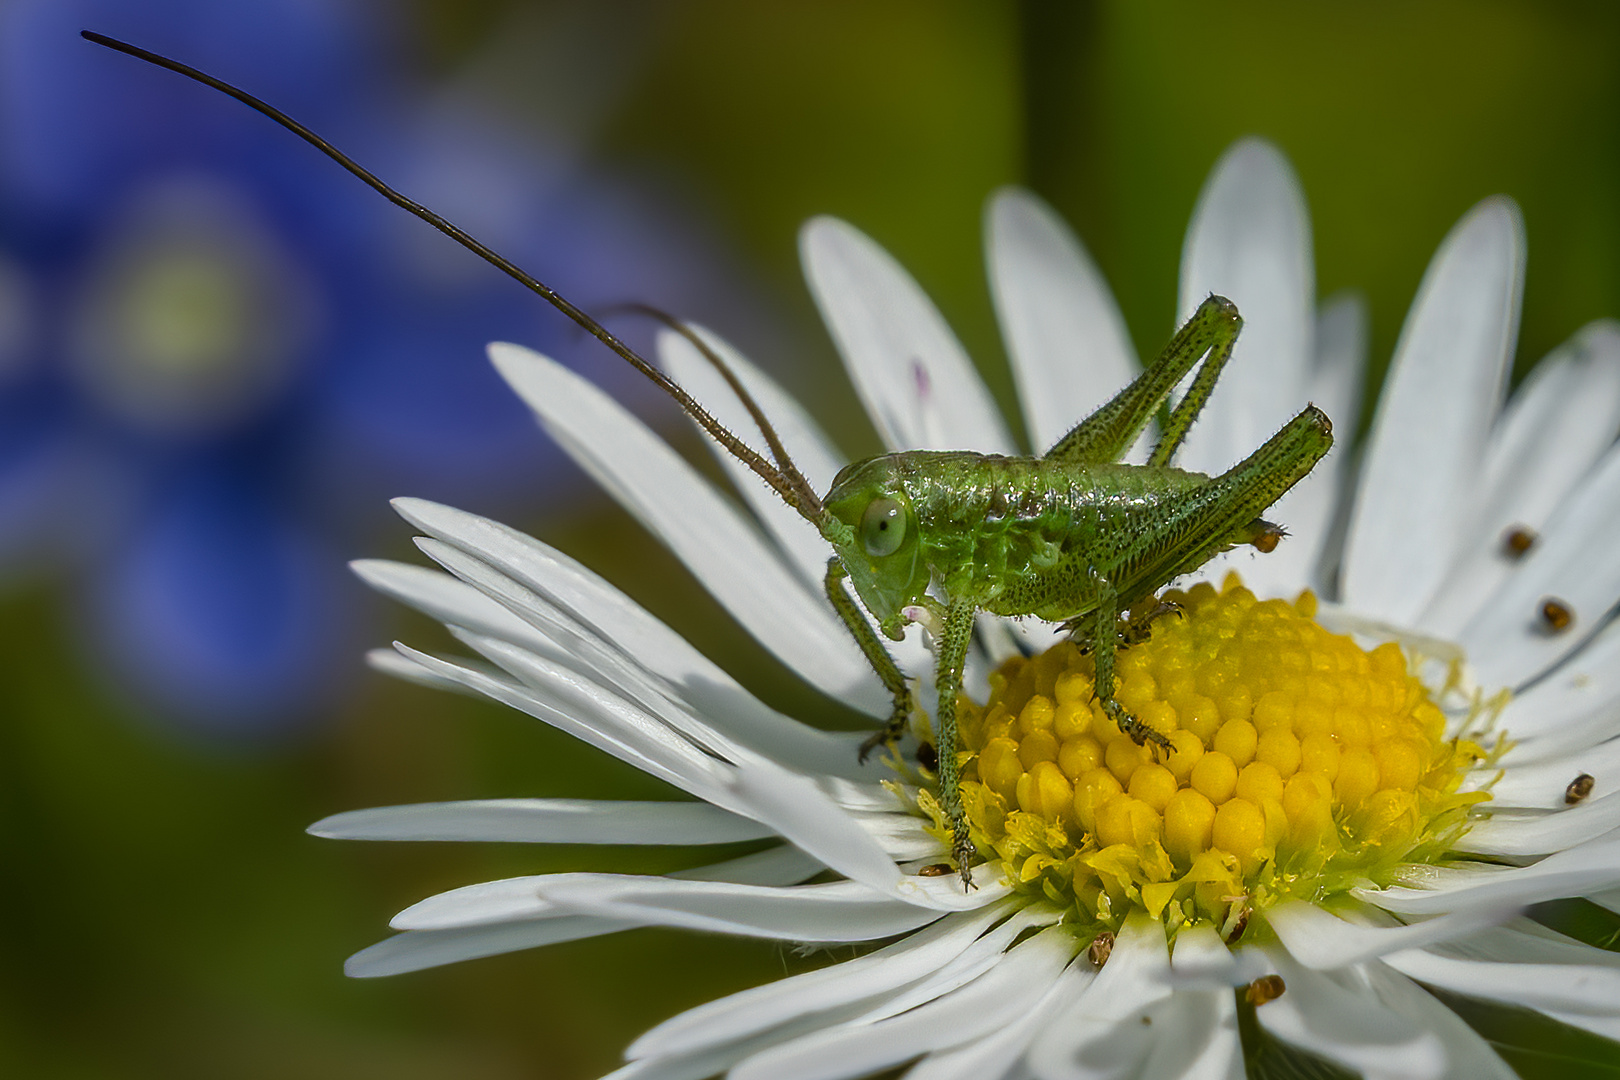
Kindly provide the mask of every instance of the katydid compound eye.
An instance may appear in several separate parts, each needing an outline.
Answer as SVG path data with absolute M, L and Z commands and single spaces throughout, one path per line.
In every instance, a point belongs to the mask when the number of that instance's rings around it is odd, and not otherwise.
M 874 557 L 883 557 L 893 554 L 900 546 L 905 536 L 906 524 L 904 509 L 898 501 L 890 498 L 879 498 L 872 501 L 864 512 L 861 525 L 862 542 L 868 554 Z

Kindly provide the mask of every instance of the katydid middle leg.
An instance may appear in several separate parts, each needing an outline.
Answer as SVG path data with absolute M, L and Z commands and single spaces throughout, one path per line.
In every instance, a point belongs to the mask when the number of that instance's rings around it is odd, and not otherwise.
M 977 604 L 969 600 L 955 599 L 946 607 L 935 642 L 937 704 L 936 715 L 941 801 L 951 833 L 951 854 L 965 887 L 971 888 L 971 865 L 974 851 L 960 789 L 960 767 L 958 753 L 957 697 L 961 692 L 966 657 L 971 644 Z
M 1094 693 L 1111 720 L 1139 745 L 1152 741 L 1168 750 L 1171 744 L 1166 736 L 1145 724 L 1126 710 L 1114 698 L 1114 663 L 1117 650 L 1117 625 L 1120 613 L 1118 598 L 1111 584 L 1104 579 L 1101 583 L 1102 593 L 1092 617 L 1092 653 L 1094 665 Z

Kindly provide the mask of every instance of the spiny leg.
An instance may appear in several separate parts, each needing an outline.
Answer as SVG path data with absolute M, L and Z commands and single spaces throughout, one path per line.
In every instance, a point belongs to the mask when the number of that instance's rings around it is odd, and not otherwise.
M 1243 322 L 1230 301 L 1213 297 L 1205 301 L 1206 305 L 1218 300 L 1230 307 L 1230 323 L 1217 324 L 1208 356 L 1184 397 L 1176 404 L 1162 428 L 1159 440 L 1150 454 L 1147 464 L 1154 467 L 1167 466 L 1206 404 L 1223 369 L 1231 354 Z
M 912 710 L 912 697 L 905 677 L 843 584 L 848 572 L 838 557 L 829 558 L 824 582 L 827 598 L 850 632 L 871 666 L 891 695 L 892 709 L 883 729 L 863 741 L 859 750 L 859 760 L 864 762 L 873 749 L 881 745 L 892 745 L 904 732 Z
M 1224 298 L 1211 295 L 1178 331 L 1162 353 L 1131 383 L 1075 427 L 1042 456 L 1053 460 L 1099 464 L 1119 461 L 1171 391 L 1202 357 L 1209 356 L 1188 394 L 1171 415 L 1157 449 L 1173 451 L 1210 392 L 1242 327 L 1242 320 L 1233 304 Z M 1186 420 L 1173 440 L 1167 436 L 1182 415 Z
M 971 863 L 975 853 L 961 796 L 957 728 L 957 698 L 961 691 L 965 660 L 971 641 L 977 605 L 969 601 L 955 600 L 948 606 L 936 644 L 936 686 L 938 697 L 936 722 L 941 800 L 951 832 L 951 853 L 965 887 L 971 888 Z
M 1326 414 L 1309 405 L 1258 449 L 1227 471 L 1186 495 L 1169 515 L 1155 522 L 1152 529 L 1168 536 L 1189 536 L 1205 538 L 1203 545 L 1180 547 L 1158 544 L 1154 558 L 1134 565 L 1132 571 L 1138 578 L 1166 581 L 1199 568 L 1213 555 L 1239 543 L 1268 542 L 1268 537 L 1280 535 L 1282 530 L 1257 516 L 1306 476 L 1332 445 L 1332 425 Z
M 1119 616 L 1117 596 L 1109 584 L 1093 616 L 1092 650 L 1095 672 L 1095 694 L 1105 711 L 1120 729 L 1141 746 L 1150 740 L 1169 750 L 1170 742 L 1167 737 L 1140 721 L 1114 699 L 1114 663 L 1117 647 L 1117 624 Z

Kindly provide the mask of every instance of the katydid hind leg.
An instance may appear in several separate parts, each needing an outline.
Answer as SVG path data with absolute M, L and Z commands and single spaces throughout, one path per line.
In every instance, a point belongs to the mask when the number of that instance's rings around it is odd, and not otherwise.
M 864 762 L 871 752 L 879 746 L 892 745 L 903 735 L 912 711 L 912 697 L 907 680 L 845 587 L 847 571 L 840 559 L 835 556 L 829 559 L 824 585 L 828 599 L 892 698 L 892 710 L 883 728 L 863 742 L 859 750 L 859 760 Z
M 1332 426 L 1327 416 L 1314 406 L 1307 406 L 1251 455 L 1182 500 L 1174 513 L 1155 522 L 1153 528 L 1165 535 L 1202 538 L 1201 545 L 1180 547 L 1149 544 L 1145 547 L 1158 553 L 1154 561 L 1133 567 L 1135 580 L 1168 583 L 1172 578 L 1196 570 L 1217 553 L 1235 543 L 1253 543 L 1265 551 L 1286 533 L 1278 526 L 1262 519 L 1261 515 L 1309 472 L 1333 445 Z
M 1151 452 L 1147 464 L 1156 467 L 1166 467 L 1203 410 L 1231 354 L 1242 326 L 1242 321 L 1235 308 L 1222 298 L 1212 297 L 1204 305 L 1219 303 L 1227 305 L 1229 315 L 1214 324 L 1212 342 L 1208 355 L 1186 393 L 1162 421 L 1159 441 Z
M 1234 305 L 1224 298 L 1211 295 L 1177 332 L 1161 354 L 1129 385 L 1076 426 L 1043 455 L 1048 459 L 1083 464 L 1105 464 L 1120 460 L 1181 379 L 1203 358 L 1209 356 L 1193 385 L 1208 384 L 1196 400 L 1191 392 L 1170 416 L 1171 422 L 1191 398 L 1195 403 L 1185 418 L 1185 426 L 1190 426 L 1231 351 L 1243 323 Z

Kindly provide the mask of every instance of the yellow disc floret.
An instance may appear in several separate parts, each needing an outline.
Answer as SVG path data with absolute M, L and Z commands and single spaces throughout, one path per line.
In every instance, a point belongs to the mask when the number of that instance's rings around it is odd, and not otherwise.
M 1116 930 L 1129 910 L 1144 909 L 1172 929 L 1194 921 L 1230 927 L 1238 911 L 1258 910 L 1287 896 L 1313 900 L 1363 884 L 1388 882 L 1401 865 L 1441 855 L 1467 826 L 1467 807 L 1489 796 L 1457 789 L 1478 748 L 1446 737 L 1446 719 L 1393 643 L 1368 651 L 1314 622 L 1315 597 L 1260 602 L 1233 577 L 1220 592 L 1206 583 L 1165 595 L 1183 610 L 1156 623 L 1149 640 L 1118 652 L 1115 698 L 1134 716 L 1169 739 L 1169 747 L 1139 745 L 1121 731 L 1096 700 L 1092 660 L 1069 641 L 1033 658 L 1008 660 L 992 677 L 988 703 L 962 702 L 964 796 L 973 840 L 983 855 L 999 861 L 1015 886 L 1071 908 L 1073 919 Z

